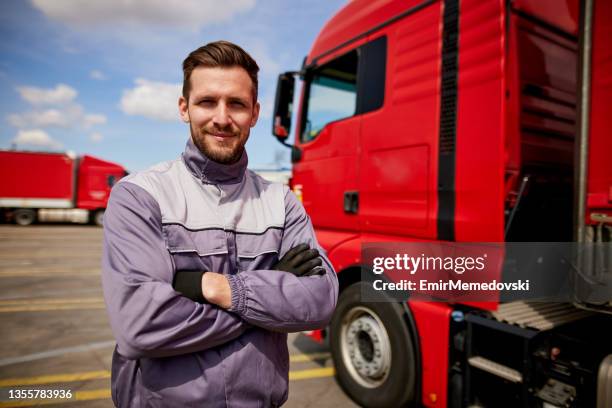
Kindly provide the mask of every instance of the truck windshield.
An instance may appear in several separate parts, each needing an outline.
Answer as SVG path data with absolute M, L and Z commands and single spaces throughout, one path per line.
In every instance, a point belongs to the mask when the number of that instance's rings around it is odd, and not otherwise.
M 356 112 L 357 92 L 357 63 L 358 59 L 356 51 L 352 51 L 314 71 L 311 75 L 308 87 L 306 109 L 306 119 L 303 126 L 301 141 L 308 142 L 316 138 L 326 124 L 341 119 L 353 116 Z

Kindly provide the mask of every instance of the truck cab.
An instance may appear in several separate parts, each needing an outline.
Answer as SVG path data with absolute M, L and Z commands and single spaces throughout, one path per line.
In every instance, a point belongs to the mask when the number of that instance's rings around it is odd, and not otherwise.
M 341 292 L 337 310 L 328 332 L 339 384 L 355 401 L 364 406 L 398 406 L 411 403 L 427 406 L 607 406 L 612 403 L 610 374 L 612 291 L 612 188 L 611 87 L 612 35 L 606 19 L 612 16 L 609 1 L 457 0 L 435 1 L 355 0 L 347 4 L 322 28 L 300 70 L 280 74 L 273 118 L 273 134 L 285 145 L 293 128 L 291 186 L 312 219 L 319 240 L 339 275 Z M 363 302 L 362 245 L 374 242 L 447 242 L 468 243 L 573 242 L 590 246 L 580 259 L 572 301 L 547 308 L 532 304 L 429 302 Z M 296 76 L 302 84 L 296 116 L 291 115 Z M 522 314 L 530 322 L 545 320 L 552 325 L 524 324 L 511 317 Z M 556 321 L 556 315 L 579 317 Z

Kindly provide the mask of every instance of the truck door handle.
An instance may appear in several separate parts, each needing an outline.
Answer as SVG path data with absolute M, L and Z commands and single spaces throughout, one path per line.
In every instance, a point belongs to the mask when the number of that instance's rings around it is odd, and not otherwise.
M 344 194 L 344 212 L 350 214 L 357 214 L 359 206 L 359 191 L 345 191 Z

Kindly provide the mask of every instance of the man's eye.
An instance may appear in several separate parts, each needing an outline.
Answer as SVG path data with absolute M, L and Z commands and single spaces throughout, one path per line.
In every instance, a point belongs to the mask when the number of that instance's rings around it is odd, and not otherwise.
M 210 106 L 214 105 L 215 102 L 212 100 L 203 100 L 199 102 L 199 105 Z
M 230 104 L 233 106 L 239 107 L 243 107 L 246 105 L 242 102 L 238 101 L 235 101 Z

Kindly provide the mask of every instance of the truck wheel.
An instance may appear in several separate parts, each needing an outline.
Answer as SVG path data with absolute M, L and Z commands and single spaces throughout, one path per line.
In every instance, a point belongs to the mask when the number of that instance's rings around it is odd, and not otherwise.
M 414 402 L 416 394 L 416 361 L 414 344 L 407 326 L 404 320 L 402 307 L 398 303 L 382 298 L 383 294 L 376 292 L 368 285 L 358 282 L 345 289 L 341 294 L 330 327 L 330 335 L 332 354 L 335 366 L 337 380 L 345 392 L 358 404 L 365 407 L 396 407 L 409 405 Z M 381 296 L 381 302 L 366 303 L 361 301 L 361 290 L 373 291 L 371 296 Z
M 36 220 L 36 211 L 29 209 L 20 209 L 15 211 L 13 216 L 16 224 L 21 226 L 25 226 L 33 224 Z
M 95 211 L 93 218 L 93 223 L 98 226 L 103 226 L 104 210 L 102 209 Z

